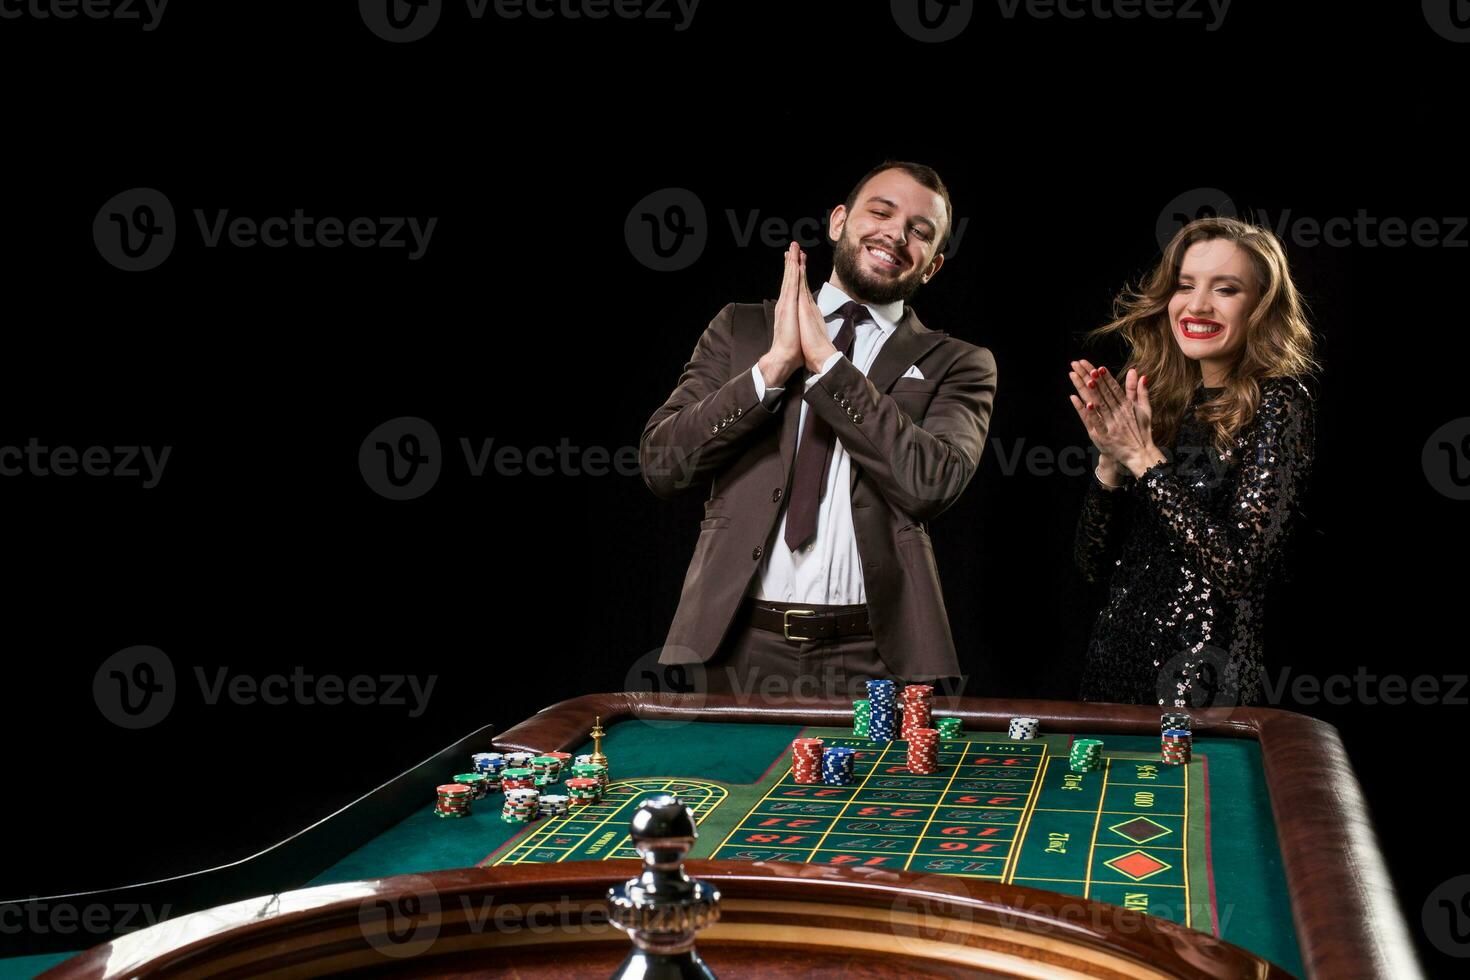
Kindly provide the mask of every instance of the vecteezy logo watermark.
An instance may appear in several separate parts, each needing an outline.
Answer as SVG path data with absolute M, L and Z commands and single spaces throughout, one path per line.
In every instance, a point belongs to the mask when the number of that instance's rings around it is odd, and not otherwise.
M 685 188 L 664 188 L 646 195 L 632 206 L 625 220 L 624 230 L 627 247 L 637 261 L 653 271 L 670 272 L 686 269 L 699 259 L 709 242 L 712 228 L 703 203 L 695 193 Z M 792 220 L 754 210 L 741 215 L 734 209 L 726 209 L 724 213 L 732 240 L 737 247 L 746 248 L 754 244 L 773 249 L 782 249 L 793 239 L 806 249 L 829 243 L 827 235 L 832 210 Z M 968 217 L 957 217 L 943 253 L 947 261 L 956 257 L 968 226 Z
M 958 37 L 970 23 L 974 12 L 974 0 L 890 0 L 890 11 L 895 24 L 910 38 L 923 43 L 942 43 Z
M 443 464 L 443 455 L 437 432 L 431 424 L 419 417 L 400 417 L 381 424 L 366 436 L 359 448 L 358 458 L 360 471 L 366 484 L 379 495 L 394 500 L 414 499 L 426 493 L 437 483 Z
M 624 20 L 642 20 L 658 23 L 671 22 L 675 33 L 686 31 L 690 26 L 701 0 L 465 0 L 467 13 L 472 21 L 481 22 L 489 11 L 499 20 L 516 21 L 526 18 L 533 20 L 596 21 L 614 17 Z M 365 26 L 380 39 L 394 43 L 413 42 L 427 36 L 439 22 L 443 9 L 442 0 L 359 0 L 359 11 Z
M 1360 208 L 1355 214 L 1321 217 L 1299 214 L 1288 208 L 1274 216 L 1262 209 L 1238 210 L 1230 196 L 1216 188 L 1196 188 L 1179 194 L 1161 210 L 1156 223 L 1156 238 L 1162 250 L 1184 225 L 1198 218 L 1210 216 L 1235 217 L 1268 228 L 1282 241 L 1307 249 L 1319 246 L 1372 248 L 1431 247 L 1461 248 L 1470 247 L 1470 237 L 1465 236 L 1470 217 L 1452 215 L 1407 217 L 1371 214 Z
M 437 890 L 429 879 L 421 876 L 406 876 L 402 881 L 404 888 L 391 895 L 375 895 L 364 899 L 359 908 L 359 928 L 367 943 L 382 954 L 396 959 L 415 956 L 427 951 L 438 937 L 443 919 Z
M 709 237 L 709 224 L 702 201 L 690 190 L 683 188 L 665 188 L 650 193 L 633 205 L 625 220 L 625 242 L 635 259 L 653 271 L 667 272 L 683 270 L 693 264 L 703 252 Z
M 164 719 L 172 709 L 177 694 L 174 669 L 171 660 L 157 647 L 140 645 L 122 649 L 109 657 L 98 667 L 93 680 L 94 700 L 103 716 L 119 727 L 136 730 L 151 727 Z
M 409 707 L 409 718 L 422 716 L 437 681 L 437 675 L 355 675 L 349 678 L 331 674 L 309 674 L 298 664 L 289 675 L 280 673 L 258 676 L 230 671 L 229 667 L 218 667 L 212 673 L 197 665 L 193 669 L 202 702 L 212 707 L 224 701 L 240 706 L 268 705 L 337 706 L 346 703 L 362 706 Z M 176 703 L 181 689 L 171 659 L 157 647 L 142 645 L 121 650 L 106 659 L 93 676 L 93 698 L 103 717 L 120 727 L 134 730 L 152 727 L 165 719 Z
M 434 425 L 419 417 L 400 417 L 377 426 L 360 444 L 358 453 L 359 469 L 368 488 L 391 500 L 408 500 L 424 496 L 437 482 L 447 459 Z M 640 476 L 638 447 L 627 445 L 613 449 L 601 446 L 577 446 L 564 436 L 556 445 L 519 446 L 511 444 L 497 445 L 493 436 L 476 441 L 462 436 L 458 441 L 468 476 L 479 479 L 489 473 L 504 477 L 535 476 Z M 678 471 L 683 477 L 698 464 L 696 460 L 680 460 L 687 468 Z
M 143 478 L 140 487 L 151 490 L 158 485 L 172 450 L 171 446 L 164 446 L 159 449 L 149 446 L 91 446 L 80 449 L 70 446 L 46 446 L 33 436 L 23 448 L 18 446 L 0 446 L 0 476 L 69 477 L 79 475 L 130 479 Z
M 894 899 L 888 916 L 895 946 L 904 953 L 920 956 L 928 954 L 935 944 L 963 944 L 972 939 L 970 931 L 977 902 L 956 876 L 928 874 L 905 886 Z
M 1177 653 L 1159 667 L 1156 693 L 1161 706 L 1172 707 L 1229 709 L 1241 705 L 1242 693 L 1238 665 L 1232 664 L 1228 651 L 1200 642 L 1190 649 Z
M 23 933 L 33 935 L 82 935 L 99 938 L 134 931 L 160 923 L 169 917 L 173 905 L 168 904 L 158 907 L 145 903 L 125 903 L 109 904 L 96 902 L 79 905 L 68 902 L 51 902 L 34 897 L 24 902 L 7 902 L 0 905 L 0 935 L 15 935 Z
M 1156 220 L 1156 239 L 1162 251 L 1183 226 L 1202 217 L 1237 217 L 1237 211 L 1234 203 L 1225 192 L 1216 188 L 1194 188 L 1179 194 L 1164 206 Z
M 1421 912 L 1421 923 L 1428 940 L 1441 952 L 1451 957 L 1462 958 L 1470 957 L 1470 875 L 1461 875 L 1443 882 L 1428 895 Z
M 134 188 L 117 194 L 102 205 L 94 219 L 93 230 L 94 243 L 103 260 L 124 271 L 147 271 L 160 265 L 171 253 L 177 237 L 177 225 L 172 205 L 165 195 L 153 188 Z
M 1422 452 L 1421 461 L 1427 480 L 1434 489 L 1451 500 L 1470 500 L 1470 416 L 1446 422 L 1427 439 Z
M 0 20 L 16 20 L 26 18 L 37 20 L 71 20 L 80 15 L 92 20 L 110 20 L 124 23 L 139 22 L 144 32 L 151 32 L 158 27 L 169 0 L 0 0 Z
M 407 260 L 416 261 L 425 255 L 439 218 L 421 219 L 415 216 L 355 217 L 314 216 L 297 207 L 290 215 L 258 217 L 232 214 L 229 209 L 196 209 L 192 211 L 203 247 L 212 250 L 224 247 L 247 249 L 262 246 L 271 249 L 333 249 L 345 246 L 358 249 L 407 250 Z M 115 195 L 100 208 L 93 222 L 94 243 L 103 259 L 123 271 L 147 271 L 160 265 L 172 251 L 180 232 L 170 200 L 154 188 L 134 188 Z
M 691 648 L 676 645 L 651 649 L 629 665 L 622 690 L 650 695 L 656 701 L 660 698 L 678 701 L 681 707 L 696 709 L 705 706 L 709 689 L 706 665 Z M 659 719 L 643 717 L 642 722 L 656 728 L 675 728 L 689 723 L 690 719 Z
M 1470 42 L 1470 12 L 1466 12 L 1463 0 L 1422 0 L 1422 10 L 1426 21 L 1433 31 L 1444 39 L 1458 43 Z

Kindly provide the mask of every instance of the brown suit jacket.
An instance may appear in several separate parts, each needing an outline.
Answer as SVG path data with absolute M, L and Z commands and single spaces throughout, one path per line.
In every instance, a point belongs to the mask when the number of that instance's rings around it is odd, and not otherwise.
M 896 675 L 907 680 L 961 675 L 926 522 L 953 504 L 974 476 L 986 438 L 997 378 L 995 360 L 988 350 L 925 328 L 909 305 L 866 376 L 843 357 L 807 392 L 805 368 L 798 368 L 786 382 L 776 411 L 767 410 L 757 398 L 751 368 L 771 346 L 775 301 L 726 305 L 703 332 L 674 392 L 650 417 L 640 438 L 640 463 L 645 482 L 656 495 L 667 499 L 709 483 L 704 519 L 660 663 L 706 661 L 715 655 L 773 538 L 792 479 L 800 397 L 831 426 L 852 459 L 851 505 L 872 627 L 879 654 Z M 925 379 L 901 378 L 910 365 L 917 365 Z

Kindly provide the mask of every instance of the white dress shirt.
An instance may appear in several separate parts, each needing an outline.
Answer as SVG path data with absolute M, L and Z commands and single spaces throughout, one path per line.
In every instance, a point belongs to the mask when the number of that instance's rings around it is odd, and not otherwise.
M 777 528 L 774 541 L 767 547 L 759 572 L 753 579 L 747 595 L 774 601 L 822 604 L 861 604 L 866 602 L 864 578 L 852 519 L 850 486 L 852 465 L 850 456 L 837 437 L 827 475 L 825 491 L 819 504 L 817 530 L 808 543 L 793 554 L 785 542 L 786 507 Z M 893 334 L 903 313 L 903 300 L 883 305 L 867 305 L 871 319 L 856 323 L 852 357 L 853 365 L 866 376 L 885 341 Z M 815 300 L 826 321 L 829 337 L 834 341 L 843 321 L 834 311 L 852 299 L 830 282 L 824 282 Z M 769 407 L 780 400 L 782 388 L 767 388 L 758 366 L 752 368 L 757 395 Z M 844 355 L 840 350 L 829 356 L 819 373 L 809 376 L 805 383 L 809 389 Z M 809 406 L 800 399 L 797 452 L 806 426 Z

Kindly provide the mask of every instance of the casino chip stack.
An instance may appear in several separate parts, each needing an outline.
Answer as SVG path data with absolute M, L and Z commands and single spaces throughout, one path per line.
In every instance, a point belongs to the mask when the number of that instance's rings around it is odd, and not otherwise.
M 528 823 L 538 815 L 540 794 L 535 788 L 520 788 L 507 791 L 501 817 L 504 822 L 518 824 Z
M 930 685 L 912 684 L 904 687 L 900 695 L 902 704 L 902 726 L 900 735 L 903 740 L 910 740 L 910 731 L 932 728 L 932 700 L 934 688 Z
M 821 781 L 821 776 L 824 744 L 822 738 L 796 738 L 792 744 L 792 770 L 794 781 L 801 784 L 815 784 Z
M 1039 730 L 1039 720 L 1032 717 L 1013 717 L 1009 723 L 1008 737 L 1013 740 L 1031 740 L 1036 738 Z
M 596 762 L 597 757 L 591 754 L 576 755 L 572 769 L 573 775 L 594 775 L 605 789 L 609 783 L 608 766 L 606 762 Z M 584 765 L 594 765 L 599 767 L 599 771 L 595 773 L 578 773 L 575 767 Z
M 1100 770 L 1103 764 L 1102 757 L 1103 742 L 1099 739 L 1074 739 L 1069 754 L 1069 760 L 1071 771 L 1076 772 L 1088 772 Z
M 506 767 L 513 768 L 531 768 L 535 753 L 519 751 L 504 754 L 504 763 Z
M 596 779 L 585 777 L 572 777 L 565 782 L 570 807 L 578 807 L 597 802 L 601 796 L 601 787 Z
M 437 787 L 437 799 L 434 811 L 439 818 L 461 818 L 469 815 L 474 791 L 470 786 L 459 783 L 442 784 Z
M 506 793 L 518 789 L 535 788 L 534 777 L 534 771 L 530 768 L 507 768 L 502 771 L 501 788 Z
M 545 817 L 565 816 L 569 811 L 569 804 L 568 797 L 563 795 L 540 795 L 538 801 L 538 816 Z
M 961 731 L 961 719 L 954 717 L 946 717 L 937 719 L 935 726 L 942 739 L 951 740 L 959 738 Z
M 894 681 L 886 679 L 875 679 L 866 682 L 870 710 L 869 739 L 876 742 L 885 743 L 894 740 L 896 732 L 897 714 L 896 691 Z
M 871 714 L 871 702 L 864 699 L 853 701 L 854 715 L 853 733 L 854 737 L 868 737 Z
M 825 749 L 822 756 L 822 783 L 829 785 L 851 785 L 853 778 L 853 766 L 856 749 L 834 746 Z
M 1183 712 L 1166 712 L 1161 715 L 1161 731 L 1172 729 L 1192 729 L 1191 716 Z
M 1161 739 L 1161 759 L 1164 764 L 1171 765 L 1186 765 L 1191 761 L 1192 753 L 1192 734 L 1190 730 L 1185 728 L 1171 728 L 1162 732 Z
M 482 753 L 475 753 L 472 757 L 474 771 L 482 773 L 488 776 L 493 775 L 497 777 L 505 764 L 505 757 L 500 753 L 484 752 Z
M 574 764 L 571 769 L 571 776 L 578 778 L 591 778 L 599 784 L 599 794 L 606 789 L 608 784 L 607 768 L 604 764 L 587 762 Z
M 910 772 L 917 775 L 929 775 L 938 772 L 938 754 L 939 730 L 930 728 L 917 728 L 910 731 L 908 735 L 907 767 Z
M 540 786 L 555 782 L 560 778 L 561 760 L 548 754 L 533 757 L 531 764 L 537 779 L 537 785 Z
M 487 794 L 487 778 L 483 773 L 458 774 L 453 778 L 456 783 L 469 786 L 472 791 L 474 800 L 483 799 Z

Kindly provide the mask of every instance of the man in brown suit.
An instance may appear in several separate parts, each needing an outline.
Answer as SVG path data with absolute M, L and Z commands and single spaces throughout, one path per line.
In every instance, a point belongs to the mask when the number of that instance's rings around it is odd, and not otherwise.
M 647 486 L 663 499 L 709 483 L 701 529 L 660 663 L 705 663 L 707 689 L 811 697 L 862 697 L 862 680 L 884 676 L 910 681 L 961 677 L 926 522 L 953 504 L 975 473 L 986 437 L 996 384 L 996 365 L 989 351 L 925 327 L 905 300 L 939 271 L 953 219 L 948 193 L 935 171 L 921 165 L 889 161 L 867 174 L 828 219 L 835 262 L 831 279 L 814 295 L 807 286 L 805 255 L 795 241 L 787 248 L 781 296 L 774 304 L 727 304 L 703 332 L 673 394 L 651 416 L 640 439 L 640 461 Z

